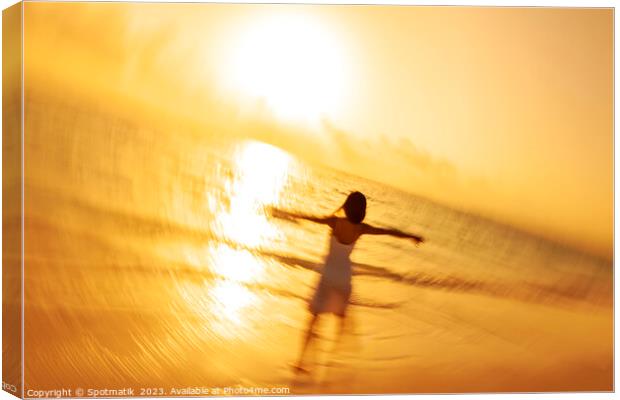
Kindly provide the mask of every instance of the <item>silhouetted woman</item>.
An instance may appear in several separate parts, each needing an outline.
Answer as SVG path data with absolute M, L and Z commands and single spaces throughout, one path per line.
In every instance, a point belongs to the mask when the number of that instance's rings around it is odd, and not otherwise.
M 297 370 L 304 371 L 302 363 L 308 345 L 313 335 L 313 330 L 319 314 L 326 313 L 333 313 L 340 318 L 340 331 L 342 332 L 345 316 L 351 293 L 351 287 L 352 269 L 350 255 L 357 241 L 361 235 L 390 235 L 395 237 L 412 239 L 417 244 L 423 242 L 423 238 L 419 236 L 405 233 L 395 229 L 387 229 L 372 226 L 363 222 L 366 212 L 366 198 L 361 192 L 354 192 L 349 195 L 344 203 L 332 216 L 320 217 L 277 211 L 274 215 L 279 217 L 303 219 L 329 226 L 331 230 L 330 245 L 319 282 L 309 306 L 312 315 L 308 325 L 298 362 L 296 366 Z M 345 217 L 338 217 L 335 213 L 344 209 Z

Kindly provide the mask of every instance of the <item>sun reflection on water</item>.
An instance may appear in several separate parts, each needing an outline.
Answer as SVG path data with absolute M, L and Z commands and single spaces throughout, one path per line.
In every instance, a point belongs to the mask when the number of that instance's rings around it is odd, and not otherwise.
M 269 221 L 265 212 L 266 207 L 280 205 L 282 192 L 288 182 L 291 159 L 287 153 L 275 147 L 259 142 L 245 142 L 234 154 L 231 174 L 223 174 L 224 179 L 220 190 L 207 193 L 206 204 L 214 215 L 213 233 L 221 240 L 210 242 L 207 248 L 197 252 L 197 258 L 205 262 L 206 266 L 215 276 L 199 285 L 189 283 L 182 291 L 182 296 L 189 306 L 206 320 L 205 329 L 222 337 L 230 338 L 243 335 L 249 328 L 251 315 L 257 315 L 261 306 L 260 299 L 247 285 L 267 280 L 264 261 L 252 251 L 268 245 L 279 235 L 278 231 Z
M 226 185 L 226 196 L 229 202 L 226 210 L 219 212 L 216 218 L 216 228 L 224 238 L 245 246 L 254 247 L 266 244 L 278 234 L 277 230 L 268 221 L 264 211 L 265 207 L 279 204 L 280 195 L 288 178 L 290 161 L 290 156 L 278 148 L 259 142 L 248 142 L 235 154 L 234 176 Z

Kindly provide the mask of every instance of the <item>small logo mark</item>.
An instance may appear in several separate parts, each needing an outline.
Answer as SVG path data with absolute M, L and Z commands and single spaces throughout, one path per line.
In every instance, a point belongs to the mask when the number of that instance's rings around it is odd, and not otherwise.
M 17 387 L 14 385 L 7 383 L 3 381 L 2 384 L 2 389 L 10 392 L 15 393 L 17 392 Z

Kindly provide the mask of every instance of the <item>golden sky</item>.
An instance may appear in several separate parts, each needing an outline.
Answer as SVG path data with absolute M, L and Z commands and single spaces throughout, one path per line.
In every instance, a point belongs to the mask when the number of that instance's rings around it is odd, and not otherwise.
M 59 82 L 68 90 L 80 91 L 101 99 L 102 93 L 122 96 L 173 114 L 180 114 L 219 132 L 258 137 L 310 160 L 383 182 L 454 207 L 478 213 L 611 258 L 613 223 L 613 41 L 613 10 L 605 9 L 423 7 L 401 6 L 325 6 L 188 4 L 26 3 L 26 82 Z

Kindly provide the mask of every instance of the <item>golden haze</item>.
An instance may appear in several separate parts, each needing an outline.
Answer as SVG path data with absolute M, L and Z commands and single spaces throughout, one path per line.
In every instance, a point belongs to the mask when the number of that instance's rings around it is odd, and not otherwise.
M 612 41 L 613 13 L 611 9 L 372 7 L 334 6 L 329 7 L 232 5 L 111 4 L 31 3 L 26 5 L 26 35 L 27 81 L 36 82 L 44 67 L 47 81 L 56 79 L 63 89 L 86 92 L 97 99 L 98 93 L 114 94 L 125 101 L 160 109 L 163 114 L 181 114 L 211 132 L 253 137 L 276 144 L 312 161 L 383 182 L 454 207 L 497 219 L 559 241 L 566 242 L 610 259 L 612 254 Z M 291 36 L 314 51 L 296 54 L 304 63 L 280 57 L 281 53 L 295 48 L 291 41 L 261 48 L 262 52 L 231 56 L 231 43 L 242 43 L 254 22 L 277 14 L 305 20 L 321 39 L 315 43 L 299 32 Z M 269 72 L 270 60 L 258 62 L 265 54 L 299 71 L 283 79 L 313 82 L 296 90 L 289 85 L 233 89 L 221 71 L 254 82 L 262 75 L 246 67 L 252 63 Z M 267 38 L 283 36 L 276 26 Z M 277 77 L 266 75 L 266 82 L 278 82 Z

